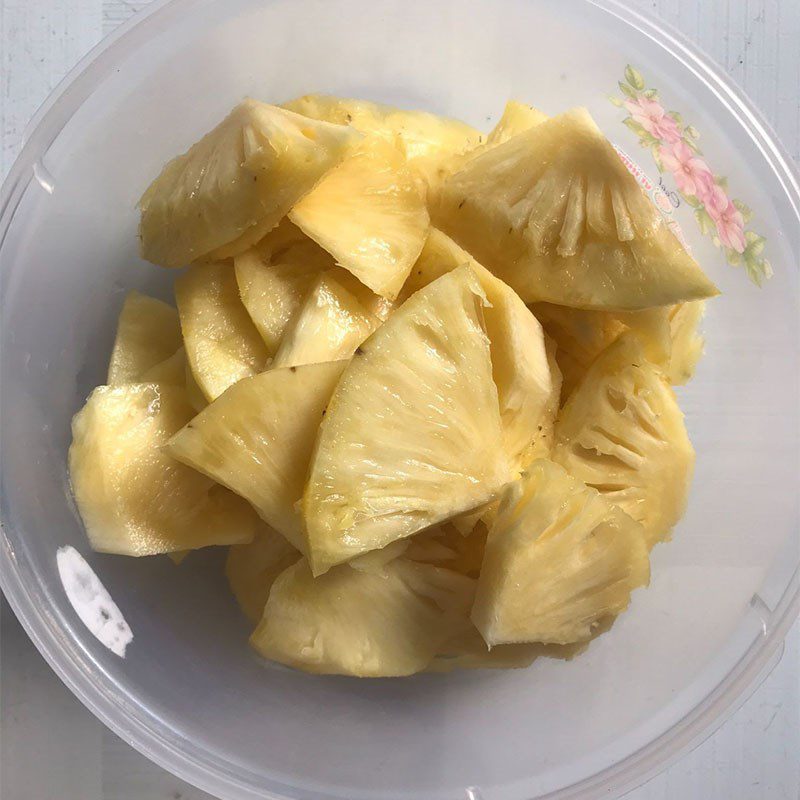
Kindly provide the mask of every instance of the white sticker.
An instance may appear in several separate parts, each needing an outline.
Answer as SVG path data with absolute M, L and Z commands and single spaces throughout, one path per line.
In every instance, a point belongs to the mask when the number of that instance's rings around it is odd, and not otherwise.
M 120 610 L 94 572 L 79 552 L 71 546 L 63 546 L 57 552 L 57 565 L 61 581 L 68 599 L 81 620 L 95 637 L 105 646 L 117 655 L 124 658 L 127 645 L 133 640 L 133 634 Z

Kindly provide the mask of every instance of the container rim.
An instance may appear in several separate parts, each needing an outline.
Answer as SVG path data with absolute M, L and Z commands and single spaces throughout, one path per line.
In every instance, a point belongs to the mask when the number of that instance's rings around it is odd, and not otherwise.
M 65 647 L 63 633 L 57 620 L 35 602 L 19 571 L 15 553 L 1 521 L 0 588 L 35 646 L 66 686 L 98 719 L 130 745 L 163 768 L 194 785 L 219 797 L 229 797 L 231 791 L 237 792 L 237 800 L 291 800 L 288 795 L 268 794 L 243 781 L 220 763 L 188 751 L 129 712 L 117 695 L 98 684 L 87 670 L 79 647 Z M 542 796 L 537 800 L 575 800 L 594 797 L 599 789 L 611 786 L 622 794 L 645 782 L 708 737 L 747 698 L 747 691 L 777 663 L 785 636 L 800 611 L 800 564 L 770 616 L 763 634 L 754 640 L 727 676 L 688 714 L 665 733 L 617 763 L 570 786 Z M 78 108 L 113 71 L 117 63 L 135 51 L 160 26 L 214 0 L 154 0 L 90 50 L 53 90 L 26 127 L 23 146 L 0 189 L 0 248 L 25 190 L 34 176 L 34 167 Z M 636 29 L 675 58 L 711 90 L 720 102 L 734 115 L 772 169 L 783 190 L 800 228 L 800 171 L 759 111 L 697 47 L 666 23 L 630 7 L 622 0 L 583 0 Z

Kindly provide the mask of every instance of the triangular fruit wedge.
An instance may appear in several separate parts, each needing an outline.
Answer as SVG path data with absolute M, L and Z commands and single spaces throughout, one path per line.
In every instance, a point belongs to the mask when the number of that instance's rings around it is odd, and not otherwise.
M 553 460 L 563 465 L 572 476 L 595 488 L 643 525 L 650 545 L 667 538 L 672 528 L 684 513 L 694 464 L 694 454 L 675 395 L 662 372 L 646 360 L 638 340 L 630 334 L 625 334 L 599 356 L 573 392 L 562 409 L 556 424 Z
M 379 571 L 357 569 L 347 564 L 335 567 L 321 577 L 314 577 L 305 559 L 290 567 L 273 583 L 261 622 L 251 637 L 251 645 L 265 657 L 308 672 L 366 677 L 389 677 L 409 675 L 425 669 L 446 642 L 468 622 L 468 611 L 474 591 L 474 581 L 450 571 L 397 558 L 384 565 Z
M 549 119 L 547 115 L 535 108 L 515 100 L 508 100 L 501 118 L 489 134 L 486 143 L 489 147 L 501 144 L 516 135 L 524 132 L 533 128 Z
M 478 278 L 489 304 L 484 310 L 485 327 L 489 338 L 494 382 L 497 387 L 504 434 L 504 446 L 513 468 L 522 469 L 530 460 L 531 449 L 539 436 L 539 427 L 546 403 L 553 390 L 542 327 L 515 292 L 506 284 L 480 265 L 448 236 L 433 227 L 402 291 L 401 300 L 406 298 L 438 277 L 464 264 L 469 264 Z
M 254 625 L 258 623 L 262 616 L 272 584 L 277 577 L 301 558 L 301 554 L 282 536 L 265 524 L 260 524 L 252 543 L 230 546 L 228 553 L 225 570 L 230 587 L 243 613 Z
M 166 454 L 162 447 L 172 435 L 195 415 L 182 388 L 152 384 L 127 384 L 119 387 L 101 386 L 94 391 L 72 422 L 73 439 L 69 452 L 70 477 L 76 501 L 92 547 L 101 552 L 138 556 L 166 553 L 215 545 L 243 543 L 253 539 L 257 518 L 251 507 L 239 497 Z
M 144 373 L 141 382 L 163 384 L 186 388 L 186 377 L 187 361 L 184 347 L 180 346 L 171 356 L 156 364 Z
M 577 109 L 548 120 L 483 153 L 445 181 L 431 208 L 432 221 L 518 292 L 525 302 L 544 301 L 584 308 L 635 310 L 713 296 L 719 292 L 666 226 L 658 212 L 585 110 Z
M 350 358 L 358 347 L 380 323 L 378 319 L 367 313 L 355 297 L 329 275 L 325 274 L 320 277 L 293 318 L 271 363 L 271 368 L 288 367 L 346 359 Z
M 489 343 L 483 327 L 484 295 L 472 270 L 467 265 L 439 278 L 410 298 L 361 346 L 345 371 L 330 404 L 319 433 L 303 503 L 309 538 L 309 556 L 315 574 L 367 551 L 376 549 L 492 500 L 511 475 L 502 447 L 502 430 L 495 385 L 492 379 Z
M 238 240 L 242 251 L 277 224 L 289 210 L 325 173 L 339 162 L 360 137 L 354 129 L 313 120 L 274 106 L 247 99 L 237 106 L 220 124 L 183 154 L 169 162 L 140 199 L 141 216 L 140 231 L 142 257 L 163 266 L 178 267 L 207 256 L 211 252 Z M 228 251 L 223 254 L 228 257 L 237 253 Z
M 661 306 L 634 312 L 619 312 L 579 309 L 545 303 L 536 303 L 529 306 L 546 332 L 558 345 L 557 358 L 564 380 L 563 398 L 567 398 L 597 357 L 626 331 L 633 331 L 642 344 L 646 357 L 654 364 L 665 367 L 669 362 L 672 347 L 670 321 L 673 307 Z
M 237 256 L 234 260 L 236 279 L 242 301 L 266 346 L 269 357 L 274 356 L 289 322 L 300 306 L 319 275 L 324 271 L 336 267 L 333 258 L 286 219 L 256 246 Z
M 167 303 L 132 290 L 126 297 L 119 317 L 117 331 L 108 369 L 108 385 L 118 385 L 142 381 L 148 370 L 173 355 L 181 345 L 181 328 L 176 310 Z
M 237 383 L 173 436 L 167 448 L 173 457 L 204 473 L 248 500 L 266 522 L 282 534 L 299 550 L 305 550 L 304 522 L 295 507 L 302 495 L 314 442 L 328 402 L 347 362 L 334 362 L 271 370 Z
M 351 272 L 375 293 L 392 300 L 396 297 L 423 245 L 428 231 L 429 219 L 422 193 L 402 154 L 394 145 L 378 137 L 366 138 L 338 167 L 329 172 L 291 211 L 290 219 L 308 235 L 334 256 L 336 262 Z
M 187 357 L 197 383 L 208 400 L 214 400 L 230 386 L 246 377 L 259 373 L 265 368 L 268 358 L 267 349 L 241 300 L 234 270 L 229 263 L 195 264 L 175 281 L 175 292 Z
M 648 551 L 642 527 L 595 491 L 570 476 L 562 467 L 545 460 L 537 460 L 520 480 L 509 486 L 489 536 L 471 617 L 488 645 L 533 642 L 563 645 L 588 640 L 599 624 L 627 609 L 632 590 L 649 582 Z
M 342 125 L 349 125 L 366 135 L 376 135 L 391 143 L 400 140 L 403 153 L 410 160 L 423 156 L 432 156 L 463 152 L 478 144 L 481 133 L 461 121 L 425 112 L 404 110 L 373 102 L 319 94 L 304 95 L 283 105 L 284 107 L 312 118 Z
M 669 311 L 669 322 L 671 342 L 671 349 L 668 370 L 668 375 L 671 385 L 682 385 L 686 383 L 692 378 L 697 364 L 702 356 L 704 348 L 704 337 L 697 331 L 704 314 L 705 306 L 704 300 L 674 305 Z

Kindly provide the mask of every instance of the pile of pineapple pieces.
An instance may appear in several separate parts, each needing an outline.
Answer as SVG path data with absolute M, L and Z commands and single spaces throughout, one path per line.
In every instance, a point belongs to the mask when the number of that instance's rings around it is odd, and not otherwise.
M 541 654 L 571 657 L 628 606 L 632 590 L 648 583 L 650 548 L 667 538 L 684 511 L 695 456 L 672 387 L 689 379 L 703 348 L 697 329 L 705 300 L 718 291 L 668 229 L 587 113 L 579 108 L 551 118 L 521 103 L 509 102 L 500 123 L 486 136 L 460 121 L 355 100 L 312 94 L 278 107 L 247 99 L 205 137 L 165 166 L 140 199 L 142 256 L 164 267 L 184 267 L 174 283 L 176 308 L 132 291 L 123 305 L 106 384 L 96 388 L 74 420 L 69 460 L 73 489 L 91 544 L 97 551 L 137 556 L 168 553 L 178 563 L 188 551 L 212 545 L 229 545 L 226 573 L 240 608 L 256 627 L 250 642 L 264 657 L 311 672 L 366 676 L 402 676 L 426 670 L 524 666 Z

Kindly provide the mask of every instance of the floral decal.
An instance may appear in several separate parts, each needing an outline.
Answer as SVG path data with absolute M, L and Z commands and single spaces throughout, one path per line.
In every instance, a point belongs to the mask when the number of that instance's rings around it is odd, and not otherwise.
M 728 195 L 726 178 L 713 174 L 698 145 L 699 133 L 692 125 L 685 125 L 679 112 L 665 110 L 656 89 L 647 87 L 640 72 L 628 64 L 625 70 L 625 79 L 618 84 L 623 97 L 609 96 L 611 103 L 629 112 L 623 123 L 637 135 L 640 145 L 650 150 L 660 173 L 671 174 L 681 198 L 693 208 L 695 218 L 702 234 L 711 237 L 714 244 L 723 250 L 727 262 L 734 266 L 744 266 L 750 279 L 759 286 L 773 274 L 770 263 L 763 256 L 765 238 L 747 227 L 753 213 L 739 199 L 733 199 Z

